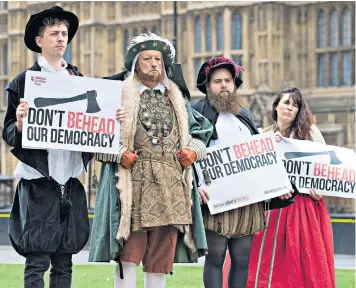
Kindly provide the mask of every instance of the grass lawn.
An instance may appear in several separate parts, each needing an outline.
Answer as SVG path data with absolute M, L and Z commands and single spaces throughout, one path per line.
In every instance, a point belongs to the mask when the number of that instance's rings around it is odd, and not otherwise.
M 75 265 L 73 269 L 73 277 L 72 288 L 113 288 L 113 281 L 114 265 Z M 191 266 L 175 266 L 173 276 L 167 276 L 167 288 L 203 288 L 202 275 L 203 267 Z M 23 287 L 23 265 L 0 264 L 0 288 L 18 288 Z M 339 288 L 355 288 L 355 270 L 336 270 L 337 286 Z M 142 267 L 137 267 L 137 287 L 143 287 L 143 276 Z M 48 272 L 46 274 L 46 287 L 48 287 Z

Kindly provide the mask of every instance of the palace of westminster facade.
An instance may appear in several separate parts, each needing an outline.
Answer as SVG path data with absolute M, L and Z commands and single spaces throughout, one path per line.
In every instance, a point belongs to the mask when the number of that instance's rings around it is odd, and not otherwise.
M 252 110 L 257 126 L 264 127 L 272 123 L 271 114 L 272 101 L 279 91 L 287 87 L 295 86 L 301 89 L 315 117 L 317 125 L 328 144 L 355 149 L 355 1 L 334 2 L 288 1 L 281 2 L 265 1 L 189 1 L 177 1 L 177 48 L 178 62 L 182 64 L 185 79 L 190 90 L 193 100 L 203 96 L 195 87 L 196 76 L 202 63 L 213 56 L 224 56 L 233 59 L 245 68 L 242 77 L 244 83 L 238 92 L 244 106 Z M 31 14 L 50 7 L 56 4 L 75 13 L 80 21 L 80 27 L 73 41 L 68 47 L 64 59 L 78 67 L 85 76 L 98 78 L 122 71 L 126 49 L 131 38 L 143 32 L 151 31 L 171 40 L 173 39 L 174 21 L 173 2 L 133 1 L 50 2 L 46 1 L 0 1 L 0 129 L 2 129 L 7 103 L 7 96 L 4 89 L 8 82 L 21 71 L 31 66 L 38 56 L 25 47 L 23 39 L 25 26 Z M 0 175 L 12 175 L 17 162 L 2 139 L 0 142 Z M 355 213 L 354 201 L 341 198 L 325 197 L 331 213 Z M 86 173 L 81 179 L 87 186 L 89 177 Z M 95 195 L 90 202 L 93 207 Z M 96 163 L 96 172 L 100 167 Z

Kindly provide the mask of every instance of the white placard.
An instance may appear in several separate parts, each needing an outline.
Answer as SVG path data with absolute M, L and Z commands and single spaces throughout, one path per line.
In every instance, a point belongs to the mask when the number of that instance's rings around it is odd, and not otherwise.
M 285 138 L 277 144 L 277 151 L 281 156 L 290 179 L 296 186 L 301 193 L 310 193 L 310 189 L 315 188 L 321 194 L 327 196 L 331 196 L 347 198 L 355 198 L 356 164 L 356 154 L 354 150 L 340 147 L 322 144 L 310 141 L 305 141 Z
M 26 77 L 24 98 L 29 102 L 29 114 L 24 119 L 22 135 L 22 146 L 26 148 L 39 149 L 58 149 L 87 152 L 98 152 L 114 154 L 118 153 L 120 133 L 120 125 L 116 118 L 116 109 L 121 106 L 122 81 L 117 81 L 57 74 L 34 71 L 26 71 Z
M 233 144 L 221 144 L 207 148 L 207 157 L 203 160 L 195 163 L 200 183 L 209 192 L 210 198 L 208 205 L 211 214 L 219 213 L 265 200 L 270 199 L 288 193 L 292 187 L 282 161 L 276 151 L 276 143 L 274 134 L 271 132 L 262 134 L 251 136 L 242 140 L 229 142 Z

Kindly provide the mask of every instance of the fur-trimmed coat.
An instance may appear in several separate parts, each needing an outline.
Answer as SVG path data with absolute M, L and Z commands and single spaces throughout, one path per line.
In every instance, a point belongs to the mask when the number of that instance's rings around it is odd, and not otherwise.
M 102 155 L 96 158 L 103 162 L 97 195 L 91 239 L 89 261 L 107 261 L 114 260 L 117 253 L 122 249 L 124 242 L 130 236 L 132 197 L 132 187 L 131 170 L 125 168 L 119 164 L 119 156 L 115 159 Z M 169 85 L 169 97 L 176 115 L 180 138 L 180 149 L 187 148 L 196 151 L 199 159 L 206 156 L 201 150 L 205 151 L 205 147 L 212 134 L 212 126 L 207 119 L 191 108 L 189 103 L 183 96 L 176 84 L 170 80 Z M 176 255 L 176 262 L 195 262 L 199 256 L 205 255 L 207 247 L 200 205 L 192 167 L 188 167 L 183 172 L 184 185 L 191 191 L 193 225 L 192 226 L 192 234 L 197 250 L 193 251 L 189 250 L 184 243 L 184 235 L 180 235 L 178 239 L 177 250 L 183 250 Z M 120 153 L 134 150 L 134 144 L 140 100 L 139 89 L 142 83 L 135 78 L 130 77 L 123 82 L 122 105 L 126 112 L 126 120 L 121 126 L 120 143 L 121 141 Z M 115 75 L 111 79 L 116 80 Z
M 138 116 L 140 107 L 140 98 L 139 89 L 142 84 L 135 79 L 128 78 L 123 82 L 122 101 L 122 106 L 125 108 L 127 115 L 125 122 L 121 126 L 121 132 L 120 136 L 122 145 L 130 151 L 134 151 L 134 140 L 136 132 L 138 120 Z M 128 239 L 130 234 L 131 220 L 132 192 L 133 188 L 132 185 L 131 170 L 126 168 L 121 165 L 118 165 L 118 172 L 116 176 L 121 180 L 118 183 L 117 187 L 120 192 L 121 214 L 121 219 L 117 239 Z M 176 115 L 178 128 L 180 135 L 180 149 L 188 148 L 187 147 L 192 137 L 189 133 L 188 118 L 188 114 L 183 96 L 177 86 L 170 80 L 169 98 Z M 193 174 L 192 167 L 188 167 L 183 171 L 184 179 L 184 184 L 190 191 L 192 188 Z

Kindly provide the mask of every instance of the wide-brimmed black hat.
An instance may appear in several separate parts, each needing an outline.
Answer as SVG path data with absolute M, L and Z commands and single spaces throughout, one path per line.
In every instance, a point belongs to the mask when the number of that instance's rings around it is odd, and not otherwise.
M 48 17 L 55 18 L 69 22 L 68 37 L 68 44 L 70 43 L 77 31 L 79 25 L 79 21 L 76 15 L 72 12 L 66 11 L 62 8 L 58 6 L 54 6 L 35 14 L 31 15 L 26 25 L 24 40 L 27 47 L 34 52 L 41 53 L 41 49 L 36 43 L 35 39 L 38 35 L 39 29 L 43 24 L 43 20 Z
M 244 67 L 241 66 L 236 63 L 232 60 L 224 57 L 217 57 L 211 59 L 204 63 L 203 64 L 200 69 L 198 74 L 196 87 L 203 93 L 205 94 L 207 93 L 206 88 L 206 84 L 209 78 L 209 77 L 213 71 L 219 68 L 225 68 L 229 70 L 232 74 L 235 84 L 237 88 L 243 83 L 242 79 L 238 76 L 241 71 L 244 71 Z
M 150 32 L 144 33 L 133 38 L 128 49 L 124 65 L 127 70 L 131 71 L 134 60 L 138 53 L 147 50 L 153 50 L 160 51 L 162 54 L 163 60 L 166 70 L 168 76 L 171 77 L 174 73 L 173 71 L 175 67 L 174 63 L 175 61 L 175 56 L 176 52 L 174 47 L 170 41 Z

